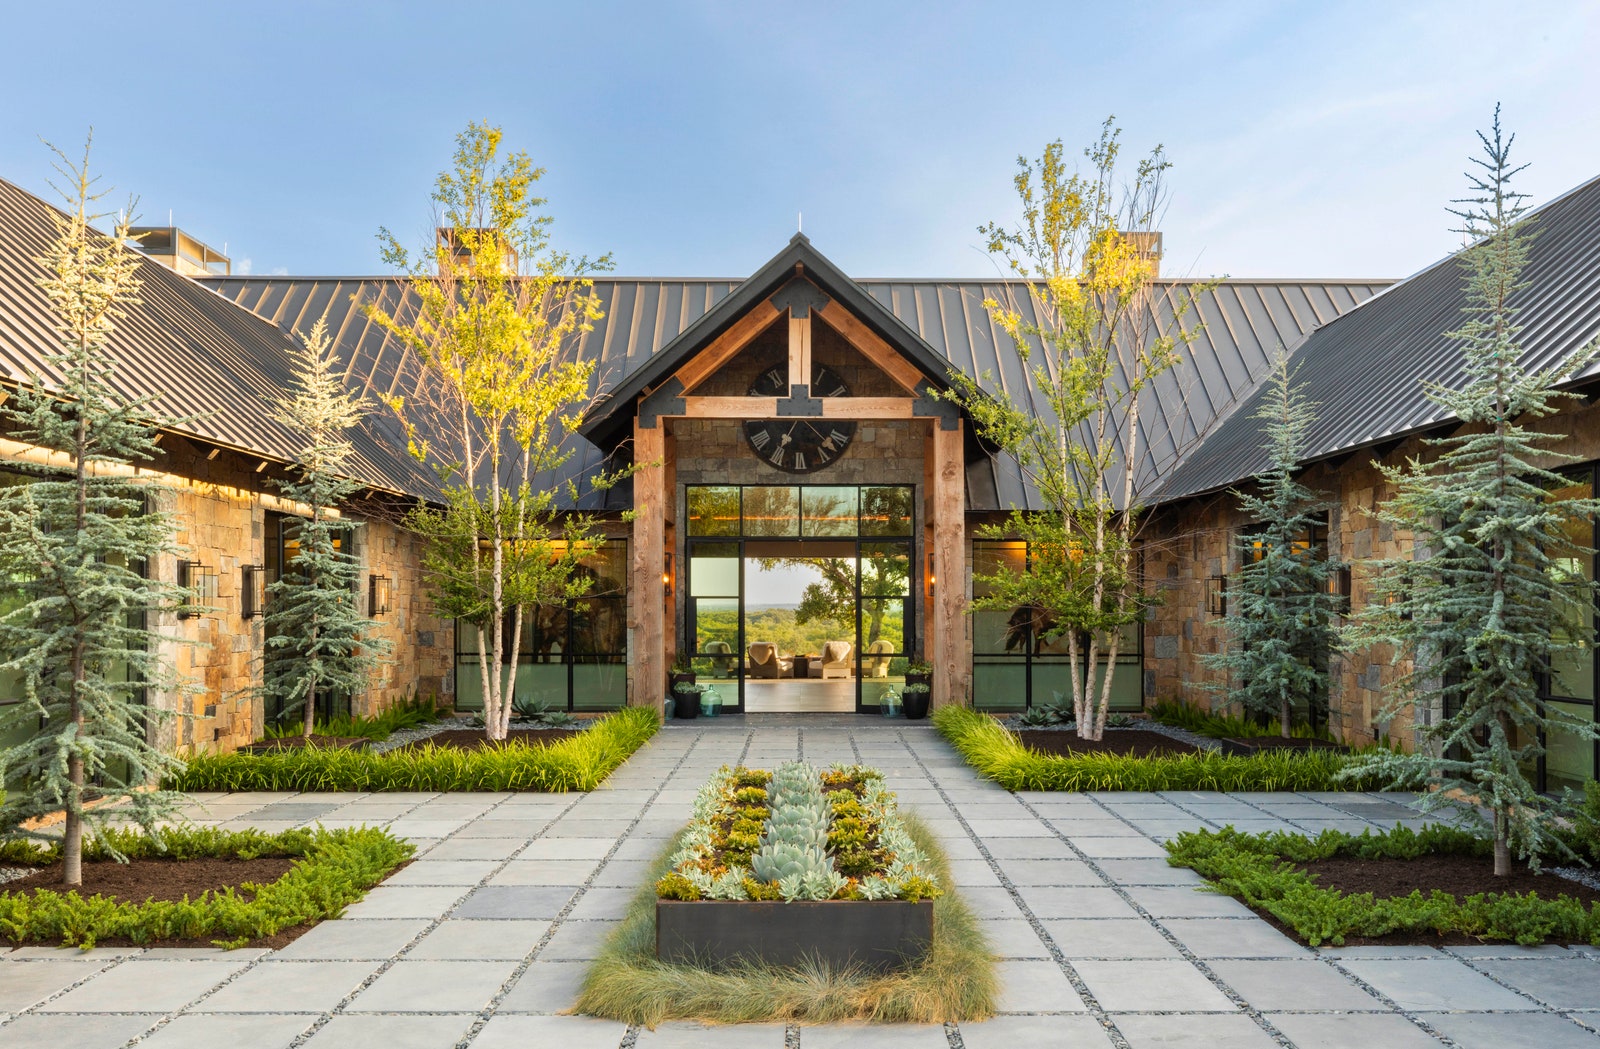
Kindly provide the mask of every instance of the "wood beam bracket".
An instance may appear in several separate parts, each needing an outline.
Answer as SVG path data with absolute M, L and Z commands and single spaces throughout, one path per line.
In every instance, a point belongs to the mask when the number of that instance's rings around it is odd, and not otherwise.
M 807 280 L 797 276 L 786 283 L 768 299 L 768 303 L 779 312 L 786 310 L 790 311 L 790 316 L 797 319 L 808 317 L 811 309 L 825 309 L 832 301 L 829 296 Z
M 913 405 L 913 416 L 939 419 L 940 429 L 948 431 L 958 429 L 961 419 L 961 410 L 955 402 L 935 396 L 933 385 L 924 379 L 918 385 L 916 390 L 917 396 Z
M 654 429 L 660 416 L 681 416 L 685 414 L 684 385 L 677 377 L 673 377 L 664 382 L 649 394 L 641 399 L 638 416 L 639 426 L 648 429 Z
M 793 384 L 791 388 L 791 396 L 777 400 L 777 416 L 782 417 L 819 417 L 823 415 L 823 400 L 809 396 L 809 388 L 807 384 Z

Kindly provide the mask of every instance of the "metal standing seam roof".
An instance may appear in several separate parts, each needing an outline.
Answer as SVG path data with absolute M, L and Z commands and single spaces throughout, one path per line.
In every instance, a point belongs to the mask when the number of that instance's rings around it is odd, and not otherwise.
M 1430 429 L 1453 418 L 1424 394 L 1425 383 L 1453 385 L 1461 381 L 1463 364 L 1459 344 L 1445 334 L 1459 328 L 1464 319 L 1466 273 L 1459 253 L 1447 256 L 1317 330 L 1290 355 L 1295 376 L 1316 408 L 1316 420 L 1308 436 L 1307 463 Z M 1600 336 L 1600 178 L 1595 178 L 1531 212 L 1525 218 L 1533 230 L 1523 287 L 1514 296 L 1525 368 L 1550 368 Z M 1163 503 L 1215 491 L 1262 473 L 1270 465 L 1256 412 L 1263 390 L 1241 400 L 1202 445 L 1166 477 L 1154 494 Z M 1576 378 L 1593 381 L 1600 367 L 1592 367 Z
M 1157 381 L 1141 439 L 1141 484 L 1147 488 L 1227 409 L 1263 379 L 1279 346 L 1293 347 L 1310 332 L 1383 288 L 1385 281 L 1225 280 L 1204 295 L 1189 323 L 1204 321 L 1192 363 Z M 893 323 L 879 333 L 902 345 L 914 338 L 919 358 L 976 375 L 988 393 L 1042 410 L 1031 375 L 1025 375 L 1007 337 L 988 316 L 981 302 L 1025 289 L 1021 282 L 899 279 L 850 281 L 838 275 L 886 311 Z M 325 312 L 352 381 L 373 392 L 391 392 L 417 380 L 417 367 L 408 350 L 366 318 L 354 303 L 380 299 L 394 306 L 406 294 L 404 282 L 391 278 L 237 276 L 202 279 L 222 296 L 289 330 L 304 330 Z M 657 355 L 748 282 L 736 279 L 607 278 L 594 281 L 606 315 L 581 337 L 579 353 L 596 361 L 595 391 L 602 394 L 631 391 L 650 375 L 669 374 L 675 363 Z M 992 464 L 969 464 L 969 510 L 990 511 L 1038 505 L 1016 461 L 998 454 Z M 606 457 L 600 448 L 580 438 L 565 473 L 573 475 L 601 469 Z M 1188 282 L 1163 280 L 1153 307 L 1166 315 Z
M 287 463 L 295 461 L 304 440 L 272 417 L 275 402 L 292 383 L 289 353 L 293 346 L 285 332 L 155 262 L 140 262 L 141 300 L 117 325 L 110 344 L 111 383 L 121 396 L 131 399 L 150 398 L 155 415 L 185 420 L 164 428 L 210 443 Z M 46 273 L 37 261 L 57 236 L 50 204 L 0 179 L 0 219 L 6 234 L 0 238 L 0 381 L 12 386 L 37 376 L 47 384 L 60 384 L 61 376 L 48 362 L 60 347 L 48 298 L 36 282 Z M 430 498 L 440 494 L 434 479 L 405 454 L 403 443 L 383 412 L 373 412 L 351 436 L 356 449 L 347 471 L 353 479 L 387 492 Z

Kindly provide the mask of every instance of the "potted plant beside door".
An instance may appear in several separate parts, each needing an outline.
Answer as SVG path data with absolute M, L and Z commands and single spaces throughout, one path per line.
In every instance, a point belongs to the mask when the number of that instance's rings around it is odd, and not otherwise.
M 931 696 L 932 667 L 919 658 L 913 660 L 908 667 L 905 678 L 905 684 L 901 692 L 901 697 L 904 715 L 908 720 L 919 720 L 927 717 Z
M 673 717 L 687 719 L 696 717 L 700 712 L 700 690 L 696 684 L 696 675 L 685 651 L 679 650 L 669 673 L 669 694 L 673 700 Z

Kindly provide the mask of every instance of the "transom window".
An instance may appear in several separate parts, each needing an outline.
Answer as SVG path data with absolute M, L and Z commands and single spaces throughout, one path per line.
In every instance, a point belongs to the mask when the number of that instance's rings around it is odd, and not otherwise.
M 818 538 L 903 537 L 912 534 L 913 494 L 912 486 L 691 486 L 687 487 L 688 533 L 695 537 Z

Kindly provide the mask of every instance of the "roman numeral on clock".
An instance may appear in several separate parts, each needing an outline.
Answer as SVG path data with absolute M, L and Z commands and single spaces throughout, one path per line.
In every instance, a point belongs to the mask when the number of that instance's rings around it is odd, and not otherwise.
M 771 433 L 765 429 L 761 429 L 754 432 L 750 438 L 751 444 L 758 449 L 765 449 L 771 440 Z
M 806 461 L 804 453 L 796 451 L 794 458 L 794 469 L 802 471 L 806 469 Z

